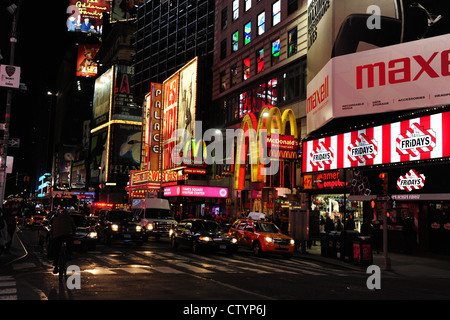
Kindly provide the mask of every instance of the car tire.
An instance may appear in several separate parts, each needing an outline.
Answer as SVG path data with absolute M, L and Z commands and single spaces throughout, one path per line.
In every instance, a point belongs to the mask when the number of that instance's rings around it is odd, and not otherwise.
M 178 243 L 176 241 L 175 236 L 172 236 L 171 239 L 171 245 L 172 249 L 176 249 L 178 247 Z
M 253 244 L 252 248 L 253 252 L 254 255 L 256 256 L 260 256 L 262 251 L 261 249 L 261 245 L 259 241 L 255 241 Z

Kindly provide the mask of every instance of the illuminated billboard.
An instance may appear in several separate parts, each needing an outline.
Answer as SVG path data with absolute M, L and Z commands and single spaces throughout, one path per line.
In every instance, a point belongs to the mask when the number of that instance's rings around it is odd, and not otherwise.
M 66 11 L 70 15 L 67 20 L 66 24 L 69 32 L 81 32 L 102 35 L 104 13 L 110 13 L 110 1 L 106 0 L 70 0 L 69 5 Z
M 389 164 L 450 157 L 450 112 L 444 112 L 392 123 L 303 142 L 303 159 L 302 172 L 311 172 L 326 171 L 345 168 L 355 168 L 367 166 Z
M 94 92 L 93 103 L 93 127 L 97 126 L 108 121 L 109 119 L 109 114 L 111 103 L 113 80 L 114 66 L 100 76 L 95 80 Z
M 92 77 L 97 75 L 97 64 L 94 60 L 94 58 L 100 48 L 100 44 L 84 44 L 78 46 L 78 51 L 76 68 L 76 77 Z
M 450 3 L 446 1 L 436 2 L 432 5 L 428 3 L 423 5 L 411 4 L 406 5 L 406 1 L 392 0 L 382 0 L 375 3 L 370 0 L 346 1 L 320 0 L 310 0 L 308 8 L 307 107 L 307 132 L 312 133 L 333 119 L 345 117 L 412 109 L 448 104 L 450 103 L 449 77 L 450 53 L 450 40 L 447 35 L 450 31 L 450 26 L 440 15 L 450 11 Z
M 193 138 L 195 130 L 195 120 L 197 97 L 197 78 L 198 58 L 194 58 L 178 71 L 163 83 L 164 108 L 163 141 L 163 170 L 175 168 L 177 164 L 172 159 L 172 151 L 176 143 L 176 138 L 172 138 L 172 133 L 177 129 L 181 129 L 186 130 Z

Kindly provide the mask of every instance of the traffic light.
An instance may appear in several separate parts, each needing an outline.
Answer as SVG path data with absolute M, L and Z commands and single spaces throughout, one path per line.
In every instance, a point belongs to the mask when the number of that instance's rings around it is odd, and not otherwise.
M 382 193 L 383 195 L 387 195 L 388 193 L 388 173 L 384 172 L 379 174 L 379 178 L 382 180 L 381 187 Z

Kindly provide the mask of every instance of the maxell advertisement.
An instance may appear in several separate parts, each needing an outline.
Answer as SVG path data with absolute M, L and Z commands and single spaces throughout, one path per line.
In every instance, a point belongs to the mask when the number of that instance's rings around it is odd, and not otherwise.
M 334 118 L 420 108 L 450 103 L 449 77 L 450 73 L 450 40 L 447 35 L 450 31 L 450 19 L 446 16 L 450 9 L 450 3 L 446 1 L 436 1 L 432 4 L 427 1 L 414 2 L 397 0 L 365 1 L 346 1 L 318 0 L 309 2 L 308 13 L 308 46 L 307 129 L 308 133 L 315 131 Z
M 309 172 L 326 171 L 335 169 L 359 167 L 395 163 L 404 163 L 412 161 L 450 157 L 450 112 L 444 112 L 392 123 L 327 137 L 303 142 L 303 159 L 302 172 Z

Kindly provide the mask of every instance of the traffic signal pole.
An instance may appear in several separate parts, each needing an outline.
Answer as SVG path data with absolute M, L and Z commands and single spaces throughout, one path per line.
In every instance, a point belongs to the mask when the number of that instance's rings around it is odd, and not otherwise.
M 9 132 L 11 110 L 13 91 L 11 88 L 7 88 L 7 93 L 5 119 L 4 132 L 1 151 L 0 179 L 0 205 L 2 208 L 5 196 L 6 180 L 7 176 L 6 169 L 6 165 L 8 148 Z M 10 65 L 13 66 L 14 64 L 15 49 L 15 45 L 17 41 L 17 25 L 21 4 L 21 0 L 19 0 L 18 5 L 12 13 L 13 17 L 11 33 L 10 40 L 11 45 L 10 54 Z

